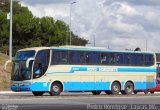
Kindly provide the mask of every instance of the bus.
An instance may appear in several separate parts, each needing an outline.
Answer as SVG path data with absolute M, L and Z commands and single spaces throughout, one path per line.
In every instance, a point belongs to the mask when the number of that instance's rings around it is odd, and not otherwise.
M 25 91 L 29 91 L 33 93 L 33 95 L 37 96 L 41 96 L 45 93 L 49 93 L 50 95 L 55 96 L 60 95 L 61 92 L 92 92 L 93 95 L 98 95 L 102 93 L 100 92 L 105 92 L 107 94 L 131 94 L 137 90 L 147 90 L 151 88 L 156 88 L 156 60 L 155 53 L 151 52 L 134 51 L 122 50 L 124 51 L 116 50 L 109 50 L 105 48 L 88 47 L 78 46 L 60 46 L 58 47 L 40 47 L 28 48 L 17 51 L 13 61 L 12 71 L 11 76 L 11 90 L 17 92 Z

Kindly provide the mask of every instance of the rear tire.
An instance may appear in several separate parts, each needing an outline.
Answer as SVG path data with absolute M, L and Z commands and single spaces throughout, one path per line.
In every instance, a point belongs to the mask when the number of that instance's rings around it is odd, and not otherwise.
M 95 95 L 100 95 L 101 93 L 101 91 L 92 91 L 92 94 Z
M 121 89 L 121 87 L 119 83 L 117 82 L 113 82 L 111 86 L 111 93 L 114 95 L 118 95 Z
M 154 94 L 154 91 L 152 91 L 149 93 Z
M 108 90 L 104 92 L 108 95 L 111 95 L 112 94 L 111 91 Z
M 60 95 L 60 94 L 62 91 L 62 87 L 60 83 L 54 83 L 51 85 L 51 89 L 50 92 L 49 92 L 51 96 L 56 96 Z
M 134 91 L 134 94 L 137 94 L 138 92 L 139 91 Z
M 130 82 L 128 82 L 125 84 L 124 93 L 128 95 L 132 94 L 134 90 L 134 85 Z
M 44 93 L 45 92 L 32 92 L 34 96 L 42 96 Z

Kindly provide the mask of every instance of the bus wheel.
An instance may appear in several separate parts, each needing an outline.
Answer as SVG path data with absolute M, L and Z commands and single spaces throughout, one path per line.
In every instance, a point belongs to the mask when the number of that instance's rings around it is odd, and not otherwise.
M 126 95 L 127 93 L 128 95 L 133 93 L 134 89 L 134 87 L 132 83 L 131 82 L 127 82 L 125 85 L 124 91 Z
M 149 93 L 154 94 L 154 91 L 152 91 Z
M 134 91 L 134 94 L 137 94 L 138 92 L 139 91 Z
M 53 83 L 51 86 L 51 91 L 49 92 L 51 96 L 56 96 L 60 95 L 61 91 L 62 93 L 62 88 L 61 84 L 57 83 Z
M 44 93 L 45 92 L 32 92 L 34 96 L 42 96 Z
M 144 93 L 147 94 L 148 94 L 148 90 L 144 90 Z
M 110 92 L 109 90 L 104 92 L 108 95 L 112 94 L 111 91 Z
M 95 95 L 100 95 L 101 93 L 101 91 L 92 91 L 92 94 Z
M 120 84 L 117 82 L 113 82 L 111 86 L 111 92 L 114 96 L 115 95 L 119 94 L 120 90 Z

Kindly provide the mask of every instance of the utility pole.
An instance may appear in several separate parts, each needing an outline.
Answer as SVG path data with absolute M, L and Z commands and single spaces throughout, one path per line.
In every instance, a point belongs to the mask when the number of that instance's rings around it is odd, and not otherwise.
M 146 52 L 148 49 L 148 41 L 146 37 Z
M 95 48 L 95 38 L 96 34 L 94 34 L 93 39 L 93 45 Z
M 7 67 L 7 64 L 12 62 L 12 0 L 10 0 L 10 17 L 9 15 L 10 23 L 10 30 L 9 43 L 9 57 L 10 59 L 9 60 L 5 62 L 5 67 L 4 67 L 6 71 Z
M 72 5 L 76 3 L 77 2 L 74 2 L 70 3 L 70 45 L 72 45 L 71 36 L 71 17 L 72 9 Z
M 9 57 L 11 61 L 12 59 L 12 0 L 10 0 L 10 31 L 9 44 Z

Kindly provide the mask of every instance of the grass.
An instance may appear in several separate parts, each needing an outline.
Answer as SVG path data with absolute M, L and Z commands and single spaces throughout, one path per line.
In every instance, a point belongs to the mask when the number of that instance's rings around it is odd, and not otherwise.
M 1 53 L 0 54 L 0 91 L 2 91 L 11 90 L 9 88 L 10 84 L 11 74 L 11 64 L 7 66 L 7 70 L 4 69 L 4 66 L 5 62 L 10 58 L 8 56 Z

